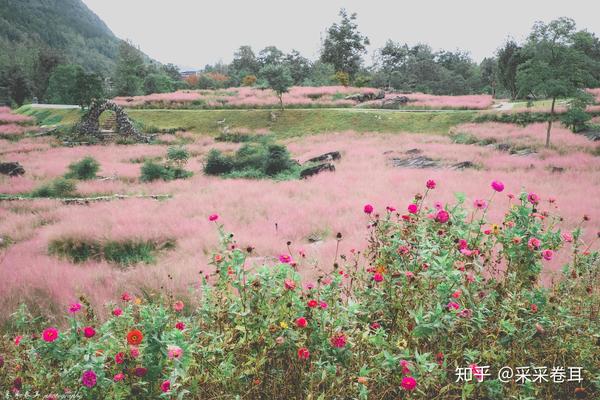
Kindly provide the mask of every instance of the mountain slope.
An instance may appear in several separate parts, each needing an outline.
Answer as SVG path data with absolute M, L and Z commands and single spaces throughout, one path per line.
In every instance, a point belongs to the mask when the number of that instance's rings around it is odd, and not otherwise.
M 99 17 L 95 14 L 80 0 L 0 0 L 0 49 L 30 48 L 45 47 L 60 51 L 70 60 L 80 64 L 90 71 L 105 73 L 113 70 L 118 52 L 119 40 Z

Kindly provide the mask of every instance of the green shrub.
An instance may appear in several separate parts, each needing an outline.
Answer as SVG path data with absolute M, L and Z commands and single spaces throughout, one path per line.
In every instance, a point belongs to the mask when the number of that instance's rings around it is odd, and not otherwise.
M 31 194 L 35 197 L 43 197 L 56 198 L 74 196 L 76 189 L 76 184 L 74 180 L 69 179 L 61 177 L 56 179 L 49 183 L 41 186 L 34 190 Z
M 187 163 L 190 157 L 190 153 L 185 147 L 181 146 L 170 146 L 167 151 L 167 158 L 170 163 L 175 166 L 179 168 L 183 168 Z
M 161 179 L 166 181 L 174 179 L 171 172 L 166 166 L 153 161 L 149 160 L 144 162 L 141 169 L 141 178 L 140 178 L 142 182 L 149 182 Z
M 140 180 L 143 182 L 149 182 L 161 179 L 167 181 L 178 179 L 184 179 L 194 175 L 189 171 L 187 171 L 183 168 L 186 164 L 189 158 L 190 154 L 184 147 L 178 146 L 172 146 L 168 148 L 166 164 L 161 164 L 154 160 L 146 160 L 142 166 Z
M 222 175 L 230 173 L 233 169 L 234 165 L 232 158 L 228 156 L 224 155 L 218 150 L 214 149 L 209 151 L 204 168 L 204 173 L 210 175 Z
M 577 107 L 570 107 L 568 111 L 563 114 L 560 119 L 562 123 L 576 133 L 584 131 L 587 127 L 587 122 L 592 119 L 591 115 L 586 112 L 585 109 Z
M 88 180 L 96 178 L 96 175 L 99 170 L 100 165 L 93 157 L 87 156 L 81 160 L 73 163 L 68 166 L 69 171 L 64 177 L 71 179 Z
M 290 155 L 287 149 L 283 146 L 274 144 L 268 146 L 267 151 L 267 157 L 265 161 L 264 170 L 267 175 L 272 176 L 282 173 L 290 169 L 291 165 L 291 160 Z

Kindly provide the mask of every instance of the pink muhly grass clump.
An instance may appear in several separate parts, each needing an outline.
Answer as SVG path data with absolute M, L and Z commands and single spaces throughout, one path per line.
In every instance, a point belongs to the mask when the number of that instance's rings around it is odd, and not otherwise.
M 12 112 L 4 112 L 0 111 L 0 123 L 31 123 L 35 120 L 31 117 L 26 115 L 17 114 L 13 114 Z

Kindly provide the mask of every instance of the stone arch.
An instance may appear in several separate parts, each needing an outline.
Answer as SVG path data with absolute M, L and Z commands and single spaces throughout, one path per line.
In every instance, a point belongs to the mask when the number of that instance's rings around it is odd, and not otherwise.
M 103 101 L 94 101 L 90 106 L 88 111 L 81 120 L 76 129 L 78 133 L 90 135 L 99 135 L 100 131 L 99 119 L 101 114 L 107 110 L 114 111 L 116 118 L 116 133 L 120 134 L 120 135 L 132 137 L 136 139 L 145 139 L 144 136 L 139 133 L 122 107 L 109 100 L 105 100 Z

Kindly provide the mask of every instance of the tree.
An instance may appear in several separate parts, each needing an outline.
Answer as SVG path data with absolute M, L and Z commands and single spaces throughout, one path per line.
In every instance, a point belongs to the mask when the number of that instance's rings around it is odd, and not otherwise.
M 64 57 L 61 53 L 54 49 L 44 47 L 38 50 L 37 57 L 34 64 L 33 79 L 33 94 L 40 100 L 46 99 L 46 93 L 48 86 L 50 76 L 56 67 L 64 62 Z
M 30 97 L 31 91 L 32 83 L 29 77 L 22 71 L 24 70 L 15 64 L 7 69 L 1 78 L 0 87 L 4 87 L 8 97 L 14 101 L 19 107 L 23 104 L 26 98 Z
M 73 96 L 74 102 L 82 108 L 88 107 L 94 99 L 102 99 L 104 96 L 103 77 L 96 73 L 87 73 L 81 68 L 77 71 Z
M 257 75 L 260 69 L 260 65 L 251 47 L 249 46 L 242 46 L 234 53 L 234 58 L 230 66 L 230 73 L 236 79 L 236 84 L 240 83 L 242 78 L 247 75 Z
M 285 54 L 275 46 L 268 46 L 259 52 L 257 59 L 258 63 L 262 67 L 269 64 L 280 64 L 284 61 Z
M 143 56 L 141 52 L 131 44 L 123 40 L 119 47 L 119 52 L 116 69 L 115 80 L 116 93 L 120 96 L 133 96 L 142 94 L 142 88 L 144 79 L 146 74 Z
M 496 95 L 496 91 L 498 70 L 498 66 L 497 59 L 493 57 L 485 57 L 482 61 L 479 67 L 480 69 L 481 82 L 484 88 L 486 88 L 492 95 L 494 98 Z
M 284 65 L 288 67 L 289 70 L 295 85 L 300 85 L 309 77 L 311 70 L 311 61 L 304 57 L 296 50 L 292 50 L 289 54 L 286 55 L 284 61 Z
M 171 63 L 162 66 L 162 69 L 165 74 L 173 81 L 177 81 L 181 80 L 181 75 L 179 67 Z
M 284 109 L 282 97 L 284 92 L 285 93 L 288 91 L 290 86 L 293 84 L 293 80 L 287 67 L 280 65 L 267 65 L 260 70 L 260 76 L 267 81 L 269 87 L 275 91 L 279 99 L 280 103 L 281 110 Z
M 321 61 L 325 63 L 329 63 L 333 65 L 336 71 L 346 72 L 353 78 L 360 68 L 362 64 L 362 56 L 366 51 L 366 46 L 369 45 L 369 39 L 358 31 L 358 26 L 356 23 L 356 12 L 349 15 L 345 9 L 341 9 L 339 13 L 341 20 L 339 23 L 334 23 L 327 31 L 326 37 L 322 44 L 321 55 Z
M 174 87 L 173 81 L 171 80 L 169 76 L 163 73 L 151 73 L 146 76 L 144 80 L 144 90 L 145 94 L 160 93 L 164 93 L 173 91 Z
M 526 61 L 526 57 L 521 47 L 514 40 L 508 40 L 497 52 L 498 74 L 499 83 L 510 93 L 511 99 L 516 99 L 518 95 L 517 82 L 517 70 L 520 65 Z
M 589 75 L 587 57 L 583 51 L 573 46 L 575 30 L 575 22 L 571 19 L 562 17 L 547 24 L 540 22 L 535 23 L 524 50 L 527 52 L 529 59 L 517 69 L 517 84 L 521 93 L 541 94 L 552 100 L 550 114 L 548 122 L 546 140 L 546 147 L 550 146 L 550 136 L 553 120 L 555 116 L 555 104 L 557 98 L 578 96 L 589 82 Z
M 75 94 L 77 90 L 78 78 L 81 85 L 82 83 L 81 75 L 85 73 L 83 69 L 80 65 L 72 64 L 64 64 L 56 67 L 50 77 L 47 90 L 47 98 L 50 103 L 59 104 L 78 104 Z

